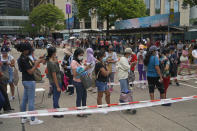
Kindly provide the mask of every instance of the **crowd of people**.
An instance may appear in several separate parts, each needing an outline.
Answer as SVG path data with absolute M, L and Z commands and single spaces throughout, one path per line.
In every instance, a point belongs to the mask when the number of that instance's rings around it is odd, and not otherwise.
M 136 44 L 124 44 L 122 51 L 123 55 L 118 54 L 120 50 L 119 44 L 115 43 L 112 41 L 104 42 L 100 41 L 100 44 L 96 46 L 92 40 L 92 44 L 87 46 L 81 45 L 73 51 L 72 46 L 63 46 L 64 57 L 59 59 L 56 47 L 50 44 L 46 45 L 46 53 L 38 58 L 33 57 L 35 49 L 31 42 L 27 41 L 23 41 L 15 45 L 15 49 L 21 53 L 20 58 L 15 58 L 8 53 L 11 51 L 9 46 L 5 44 L 1 47 L 0 64 L 0 111 L 2 107 L 6 113 L 8 113 L 15 109 L 11 108 L 10 101 L 15 99 L 14 86 L 16 81 L 14 76 L 17 75 L 16 68 L 18 64 L 18 69 L 22 74 L 22 83 L 24 87 L 24 91 L 21 106 L 21 111 L 27 111 L 26 107 L 28 104 L 28 110 L 32 112 L 35 108 L 35 95 L 36 81 L 34 73 L 37 69 L 38 65 L 43 64 L 47 66 L 45 72 L 50 84 L 49 96 L 53 95 L 53 108 L 60 108 L 59 102 L 60 96 L 62 91 L 66 91 L 72 96 L 76 90 L 76 107 L 86 106 L 87 98 L 87 90 L 94 92 L 97 92 L 97 104 L 99 105 L 103 104 L 102 99 L 104 94 L 106 103 L 110 105 L 110 96 L 113 91 L 113 85 L 109 85 L 109 83 L 114 83 L 116 74 L 120 85 L 120 96 L 119 100 L 121 103 L 133 101 L 133 94 L 132 87 L 134 86 L 132 82 L 138 80 L 142 82 L 137 87 L 144 89 L 148 87 L 151 100 L 154 100 L 154 91 L 156 87 L 159 91 L 161 100 L 167 98 L 167 89 L 171 83 L 170 78 L 181 74 L 183 69 L 187 69 L 189 75 L 191 75 L 190 64 L 197 65 L 197 43 L 189 44 L 184 44 L 180 41 L 178 44 L 174 43 L 164 45 L 160 43 L 150 44 L 140 41 Z M 30 118 L 22 118 L 22 123 L 30 122 L 31 125 L 40 124 L 44 122 L 34 117 Z M 11 99 L 8 98 L 7 89 L 9 83 L 11 90 Z M 137 110 L 126 110 L 129 113 L 135 114 Z M 62 115 L 54 115 L 53 118 L 60 118 L 65 117 Z M 87 117 L 87 114 L 79 114 L 78 117 Z M 137 70 L 139 74 L 139 80 L 136 76 L 135 70 Z M 179 86 L 179 82 L 175 78 L 176 85 Z M 165 104 L 162 106 L 170 106 L 170 104 Z M 120 43 L 124 43 L 123 39 Z M 58 63 L 60 59 L 62 62 Z

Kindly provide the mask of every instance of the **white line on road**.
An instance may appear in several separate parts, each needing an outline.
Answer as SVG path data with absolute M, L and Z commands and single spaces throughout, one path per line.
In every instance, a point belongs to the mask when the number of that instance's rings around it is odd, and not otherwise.
M 182 83 L 178 83 L 182 85 L 183 85 L 194 88 L 197 88 L 197 87 L 187 84 Z

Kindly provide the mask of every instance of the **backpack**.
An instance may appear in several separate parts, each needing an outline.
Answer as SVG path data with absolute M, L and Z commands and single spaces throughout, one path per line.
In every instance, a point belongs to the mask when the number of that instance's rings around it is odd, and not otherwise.
M 164 63 L 161 63 L 161 61 L 159 65 L 160 69 L 160 70 L 162 74 L 164 77 L 170 75 L 170 67 L 171 67 L 169 63 L 169 69 L 167 73 L 165 70 L 166 66 L 168 61 L 169 61 L 168 57 L 165 61 L 164 59 Z

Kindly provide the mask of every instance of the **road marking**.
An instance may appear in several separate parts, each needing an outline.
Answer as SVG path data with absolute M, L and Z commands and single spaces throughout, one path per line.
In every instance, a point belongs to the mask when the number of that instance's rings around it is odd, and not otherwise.
M 194 88 L 197 88 L 197 87 L 187 84 L 182 83 L 178 83 L 182 85 L 183 85 Z

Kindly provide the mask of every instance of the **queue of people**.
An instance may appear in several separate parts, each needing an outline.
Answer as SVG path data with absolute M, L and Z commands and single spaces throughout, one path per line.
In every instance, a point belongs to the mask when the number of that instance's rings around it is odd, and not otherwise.
M 148 47 L 143 43 L 138 46 L 138 50 L 136 54 L 130 47 L 125 48 L 123 55 L 118 60 L 118 55 L 114 49 L 113 45 L 109 43 L 108 48 L 101 48 L 100 52 L 96 52 L 91 48 L 87 48 L 85 52 L 82 48 L 78 48 L 74 51 L 70 48 L 66 48 L 63 50 L 65 54 L 60 65 L 57 54 L 57 49 L 51 45 L 47 46 L 47 54 L 37 59 L 34 56 L 34 49 L 30 43 L 21 43 L 14 46 L 21 54 L 17 61 L 19 70 L 22 74 L 22 83 L 24 87 L 24 91 L 21 106 L 21 111 L 27 111 L 26 107 L 28 104 L 28 110 L 32 112 L 35 108 L 35 91 L 36 85 L 34 73 L 38 65 L 42 63 L 47 65 L 47 75 L 51 88 L 51 92 L 53 96 L 53 108 L 60 108 L 59 101 L 63 87 L 63 85 L 67 87 L 66 91 L 72 96 L 76 91 L 76 107 L 87 106 L 87 95 L 89 87 L 93 89 L 97 89 L 97 104 L 99 105 L 103 104 L 102 99 L 104 94 L 106 103 L 110 105 L 110 97 L 114 87 L 108 84 L 115 82 L 116 73 L 120 84 L 120 96 L 119 100 L 121 103 L 133 101 L 133 86 L 132 82 L 136 80 L 135 74 L 136 66 L 138 69 L 140 83 L 138 87 L 144 89 L 148 87 L 151 101 L 155 99 L 154 92 L 156 88 L 159 90 L 161 99 L 167 98 L 167 90 L 170 84 L 172 84 L 170 80 L 171 77 L 177 77 L 177 74 L 181 73 L 183 68 L 187 68 L 190 76 L 191 72 L 189 68 L 188 52 L 186 47 L 181 48 L 180 44 L 177 48 L 178 52 L 175 53 L 176 47 L 172 45 L 162 49 L 154 45 Z M 3 108 L 5 112 L 9 112 L 13 110 L 9 101 L 11 100 L 15 99 L 13 71 L 15 67 L 15 62 L 14 57 L 9 54 L 10 49 L 6 46 L 1 47 L 0 66 L 1 67 L 0 74 L 0 92 L 5 99 L 3 105 L 0 105 L 0 109 Z M 30 122 L 31 125 L 40 124 L 44 122 L 35 117 L 23 118 L 22 123 Z M 194 58 L 194 64 L 197 64 L 197 45 L 194 45 L 192 55 Z M 9 84 L 11 88 L 11 98 L 9 100 L 7 92 L 7 85 Z M 83 76 L 86 76 L 90 81 L 84 84 Z M 63 115 L 54 115 L 53 118 L 63 118 Z M 136 110 L 127 110 L 127 112 L 136 113 Z M 87 115 L 79 114 L 78 117 L 87 117 Z M 176 85 L 179 86 L 178 80 L 175 78 Z M 180 70 L 178 70 L 179 62 L 181 65 Z M 162 106 L 170 106 L 170 104 L 165 104 Z M 86 53 L 87 58 L 84 57 Z M 147 79 L 148 85 L 146 82 Z M 5 79 L 5 81 L 1 80 Z

